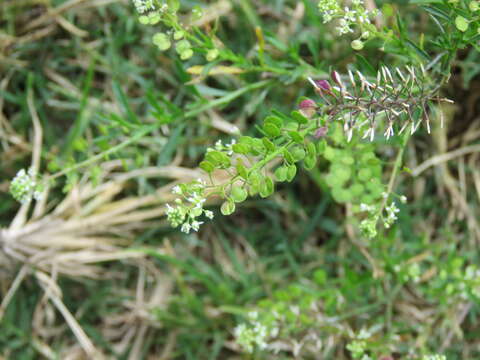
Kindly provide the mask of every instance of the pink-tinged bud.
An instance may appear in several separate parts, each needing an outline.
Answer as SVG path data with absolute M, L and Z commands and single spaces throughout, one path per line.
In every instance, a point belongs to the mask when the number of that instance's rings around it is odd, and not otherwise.
M 315 102 L 313 100 L 309 99 L 304 99 L 306 100 L 301 101 L 299 105 L 300 113 L 301 111 L 302 115 L 308 118 L 313 117 L 311 116 L 315 115 L 317 106 Z
M 299 108 L 302 110 L 309 108 L 316 108 L 316 104 L 313 100 L 309 99 L 304 99 L 306 100 L 301 101 L 299 105 Z
M 314 138 L 319 139 L 323 137 L 327 134 L 328 130 L 327 126 L 324 126 L 319 128 L 315 131 Z
M 328 81 L 326 80 L 317 80 L 315 82 L 318 88 L 325 91 L 330 91 L 331 87 Z
M 335 71 L 332 71 L 331 73 L 331 77 L 333 81 L 339 85 L 341 87 L 343 87 L 343 84 L 340 77 L 339 73 Z

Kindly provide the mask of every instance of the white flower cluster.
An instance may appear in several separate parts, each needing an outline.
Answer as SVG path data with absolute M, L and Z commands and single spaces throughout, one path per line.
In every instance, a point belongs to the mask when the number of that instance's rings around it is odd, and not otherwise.
M 154 10 L 155 9 L 154 0 L 132 0 L 135 7 L 138 13 L 142 14 L 150 10 Z
M 379 211 L 379 206 L 375 205 L 370 205 L 363 203 L 360 204 L 359 209 L 362 212 L 367 212 L 370 216 L 361 221 L 360 225 L 360 229 L 364 235 L 370 238 L 375 237 L 377 233 L 376 228 L 378 220 L 381 219 L 385 228 L 390 228 L 394 224 L 397 219 L 397 215 L 400 211 L 395 202 L 393 201 L 383 209 L 384 214 Z M 400 201 L 404 204 L 408 199 L 404 196 L 400 196 Z M 385 192 L 382 195 L 386 202 L 387 198 L 388 200 L 389 194 Z
M 445 282 L 446 282 L 445 291 L 450 297 L 453 302 L 457 296 L 463 300 L 467 300 L 473 296 L 480 300 L 480 270 L 475 264 L 470 264 L 465 269 L 459 268 L 449 272 L 444 269 L 440 271 L 439 278 Z
M 437 354 L 434 354 L 430 355 L 424 355 L 422 358 L 422 360 L 447 360 L 446 356 L 444 355 Z
M 28 172 L 23 169 L 17 172 L 16 176 L 13 178 L 9 189 L 12 196 L 18 201 L 22 203 L 29 201 L 33 198 L 36 200 L 40 200 L 42 196 L 42 185 L 36 181 L 37 176 L 36 172 L 32 168 L 28 170 Z
M 360 206 L 360 211 L 365 212 L 373 212 L 377 209 L 376 208 L 374 205 L 368 205 L 364 203 L 361 203 Z
M 326 23 L 330 22 L 331 20 L 341 12 L 341 8 L 336 0 L 320 0 L 318 3 L 318 7 L 323 16 L 323 22 Z
M 247 352 L 252 353 L 256 347 L 261 350 L 267 349 L 268 345 L 267 341 L 270 337 L 274 337 L 278 335 L 278 327 L 273 327 L 272 329 L 259 321 L 258 318 L 258 314 L 255 310 L 248 314 L 249 322 L 240 324 L 234 328 L 234 334 L 236 342 Z
M 180 186 L 178 185 L 173 188 L 172 193 L 183 197 L 183 200 L 179 198 L 175 200 L 176 207 L 166 203 L 167 210 L 166 212 L 167 218 L 173 227 L 181 226 L 181 231 L 188 234 L 191 230 L 198 231 L 200 227 L 204 222 L 196 220 L 203 215 L 210 219 L 213 219 L 214 215 L 212 211 L 203 209 L 203 206 L 206 200 L 204 195 L 206 184 L 202 179 L 198 179 L 190 184 Z
M 421 265 L 416 262 L 414 263 L 408 263 L 398 264 L 394 265 L 393 269 L 397 274 L 401 280 L 402 282 L 412 281 L 416 283 L 420 282 L 422 273 Z
M 226 155 L 232 156 L 234 152 L 232 147 L 236 144 L 236 140 L 234 139 L 233 138 L 229 144 L 223 144 L 221 140 L 218 140 L 215 144 L 215 149 L 211 148 L 207 148 L 207 152 L 215 150 L 220 151 L 226 152 L 228 154 Z
M 365 353 L 367 345 L 365 341 L 363 340 L 353 340 L 353 341 L 347 344 L 346 349 L 352 353 L 352 357 L 355 358 L 360 358 Z
M 354 339 L 349 343 L 347 344 L 346 348 L 351 352 L 354 359 L 367 360 L 373 360 L 369 355 L 365 353 L 367 349 L 367 340 L 372 337 L 373 333 L 379 330 L 379 328 L 375 329 L 375 328 L 368 329 L 362 328 L 356 335 L 352 333 L 351 335 Z
M 421 268 L 419 264 L 415 262 L 416 263 L 409 264 L 407 268 L 407 277 L 413 281 L 415 283 L 421 282 L 420 281 L 422 273 L 422 272 Z
M 345 7 L 342 9 L 337 0 L 320 0 L 318 3 L 318 7 L 323 17 L 323 22 L 327 23 L 335 19 L 339 19 L 338 25 L 336 28 L 340 35 L 349 33 L 353 33 L 353 26 L 358 25 L 362 28 L 366 24 L 370 24 L 370 19 L 375 17 L 378 15 L 378 11 L 368 11 L 364 5 L 363 0 L 353 0 L 352 2 L 353 8 Z M 362 31 L 362 38 L 367 38 L 371 35 L 366 31 Z
M 397 220 L 397 216 L 396 214 L 400 212 L 400 211 L 396 205 L 395 202 L 391 201 L 393 202 L 385 208 L 386 213 L 387 215 L 384 219 L 384 224 L 385 228 L 390 228 L 391 225 Z

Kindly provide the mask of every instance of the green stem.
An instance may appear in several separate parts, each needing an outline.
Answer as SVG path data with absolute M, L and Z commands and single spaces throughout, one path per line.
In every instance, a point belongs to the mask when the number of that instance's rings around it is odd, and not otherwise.
M 70 172 L 92 164 L 103 158 L 116 152 L 138 141 L 149 133 L 164 125 L 163 123 L 156 123 L 142 128 L 129 139 L 107 150 L 88 159 L 47 177 L 46 182 L 60 177 Z M 203 112 L 211 108 L 225 104 L 246 93 L 256 89 L 264 87 L 272 83 L 272 80 L 265 80 L 248 85 L 220 98 L 210 102 L 202 106 L 198 107 L 183 114 L 180 120 L 183 120 L 194 117 Z
M 390 177 L 389 182 L 387 186 L 387 196 L 385 196 L 379 209 L 377 213 L 380 217 L 387 203 L 389 196 L 392 192 L 394 187 L 396 178 L 402 165 L 402 161 L 404 153 L 406 146 L 411 135 L 408 131 L 404 139 L 404 143 L 398 152 L 395 161 L 391 176 Z
M 116 152 L 137 141 L 150 132 L 158 128 L 160 125 L 156 124 L 145 127 L 135 134 L 129 139 L 109 149 L 86 160 L 76 164 L 73 166 L 63 170 L 48 177 L 46 181 L 52 180 L 59 177 L 64 175 L 70 172 L 89 165 L 94 163 L 99 160 L 111 154 Z
M 288 140 L 285 144 L 280 146 L 274 151 L 270 153 L 261 160 L 257 162 L 249 169 L 248 174 L 261 169 L 271 161 L 280 155 L 292 145 L 297 144 L 292 140 Z M 214 185 L 210 187 L 215 188 L 221 187 L 220 189 L 211 191 L 208 195 L 222 195 L 223 193 L 222 189 L 231 185 L 240 179 L 240 175 L 238 174 L 233 177 L 227 182 L 220 185 Z M 313 122 L 301 132 L 304 137 L 317 127 L 316 122 Z

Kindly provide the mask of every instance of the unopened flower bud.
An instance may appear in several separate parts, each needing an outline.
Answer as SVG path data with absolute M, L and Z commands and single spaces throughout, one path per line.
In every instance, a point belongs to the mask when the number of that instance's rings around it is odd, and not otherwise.
M 334 71 L 331 72 L 331 77 L 333 81 L 339 85 L 339 86 L 343 88 L 344 86 L 341 80 L 341 78 L 338 72 Z
M 313 100 L 309 99 L 304 99 L 306 100 L 301 101 L 299 105 L 300 112 L 306 117 L 309 118 L 313 116 L 316 112 L 316 108 L 317 106 L 315 102 Z
M 319 139 L 323 137 L 327 134 L 328 130 L 327 126 L 325 126 L 318 128 L 315 132 L 314 137 L 317 139 Z
M 207 61 L 213 61 L 218 57 L 219 53 L 220 52 L 216 49 L 212 49 L 207 52 L 206 57 Z
M 330 91 L 331 87 L 328 81 L 326 80 L 317 80 L 315 82 L 318 88 L 322 89 L 320 90 Z

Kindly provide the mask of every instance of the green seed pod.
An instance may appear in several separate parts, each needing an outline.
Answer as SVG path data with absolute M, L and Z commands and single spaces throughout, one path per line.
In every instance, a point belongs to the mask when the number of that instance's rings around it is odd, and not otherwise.
M 263 129 L 267 136 L 271 137 L 269 138 L 274 138 L 280 135 L 281 133 L 280 129 L 274 124 L 269 122 L 264 124 Z
M 345 182 L 349 180 L 352 174 L 351 168 L 347 166 L 344 166 L 339 164 L 335 164 L 331 166 L 331 173 L 340 180 L 340 181 Z
M 268 123 L 272 123 L 278 127 L 278 128 L 282 128 L 283 126 L 283 121 L 280 117 L 272 115 L 268 116 L 264 119 L 264 124 Z
M 288 167 L 286 166 L 281 166 L 277 168 L 274 173 L 276 179 L 280 182 L 286 181 L 287 177 Z
M 188 49 L 184 51 L 180 54 L 180 58 L 183 60 L 186 60 L 192 57 L 193 55 L 193 50 L 189 49 Z
M 297 171 L 297 167 L 293 164 L 288 167 L 287 176 L 287 181 L 290 182 L 294 179 L 295 176 Z
M 176 45 L 176 50 L 180 55 L 187 50 L 191 49 L 191 45 L 189 41 L 185 39 L 178 41 Z
M 265 198 L 271 195 L 274 191 L 274 184 L 271 178 L 267 176 L 268 177 L 265 177 L 263 182 L 260 185 L 260 189 L 259 193 L 262 198 Z
M 360 196 L 365 190 L 363 185 L 358 183 L 356 183 L 349 188 L 349 193 L 350 191 L 352 195 L 356 197 Z
M 184 36 L 185 35 L 184 31 L 180 30 L 178 30 L 174 33 L 173 37 L 175 41 L 181 40 Z
M 313 156 L 306 156 L 304 160 L 304 165 L 305 169 L 310 170 L 314 168 L 315 167 L 317 158 Z
M 332 161 L 336 156 L 336 152 L 334 148 L 330 147 L 327 146 L 324 151 L 324 156 L 327 160 Z
M 248 195 L 247 191 L 241 187 L 237 186 L 233 186 L 231 192 L 231 196 L 234 201 L 238 203 L 245 201 Z
M 247 169 L 243 164 L 242 160 L 238 158 L 236 166 L 237 172 L 240 176 L 246 180 L 248 177 Z
M 469 21 L 465 18 L 461 16 L 457 16 L 455 20 L 455 24 L 457 29 L 462 32 L 464 32 L 468 29 L 469 25 Z
M 222 204 L 221 209 L 221 213 L 224 215 L 228 215 L 232 214 L 235 210 L 235 202 L 229 199 Z
M 200 168 L 208 173 L 212 173 L 215 168 L 213 164 L 211 162 L 207 161 L 201 161 L 199 165 Z
M 334 199 L 338 202 L 343 203 L 349 202 L 351 200 L 352 196 L 352 194 L 347 190 L 340 187 L 336 187 L 332 189 L 332 195 Z
M 170 48 L 171 44 L 170 40 L 166 34 L 164 33 L 156 33 L 153 37 L 152 39 L 154 44 L 161 50 L 164 51 Z
M 210 62 L 210 61 L 214 61 L 218 56 L 219 55 L 219 51 L 216 49 L 212 49 L 208 51 L 206 55 L 206 60 Z
M 293 157 L 295 162 L 302 160 L 305 158 L 306 154 L 305 150 L 301 147 L 294 147 L 293 149 L 292 147 L 291 153 Z
M 370 169 L 366 168 L 362 169 L 358 172 L 358 178 L 362 181 L 366 181 L 370 179 L 372 175 L 372 173 Z
M 161 16 L 157 13 L 151 13 L 149 16 L 149 23 L 150 25 L 154 25 L 160 22 L 161 18 Z
M 141 24 L 145 25 L 149 24 L 149 20 L 148 16 L 145 16 L 143 15 L 138 18 L 140 19 L 138 19 Z
M 348 155 L 344 155 L 343 157 L 342 155 L 341 162 L 344 164 L 349 165 L 353 165 L 354 163 L 354 159 L 353 157 Z
M 361 40 L 357 39 L 351 42 L 351 46 L 354 50 L 358 51 L 363 49 L 364 45 L 364 44 Z

